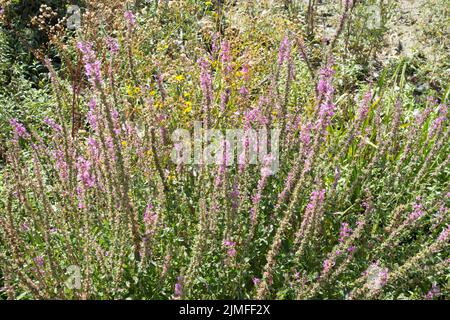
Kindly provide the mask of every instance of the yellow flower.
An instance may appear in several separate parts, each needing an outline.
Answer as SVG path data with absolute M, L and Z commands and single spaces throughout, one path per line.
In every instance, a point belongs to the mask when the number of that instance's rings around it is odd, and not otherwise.
M 185 101 L 185 103 L 184 103 L 186 107 L 183 109 L 183 113 L 187 113 L 191 112 L 192 108 L 192 102 L 190 101 Z
M 175 175 L 173 174 L 169 174 L 168 177 L 167 176 L 169 182 L 173 182 L 171 181 L 175 180 Z
M 160 102 L 162 101 L 155 101 L 154 103 L 154 107 L 159 109 L 163 107 L 162 103 Z
M 130 85 L 127 85 L 126 87 L 126 91 L 129 96 L 132 97 L 133 95 L 133 91 Z
M 152 90 L 148 93 L 152 96 L 155 96 L 156 95 L 156 91 L 154 90 Z
M 167 49 L 168 49 L 169 45 L 167 44 L 160 44 L 162 45 L 158 46 L 158 51 L 163 51 Z
M 139 94 L 141 90 L 139 87 L 132 87 L 131 85 L 127 85 L 126 87 L 126 91 L 128 95 L 128 96 L 132 97 L 136 94 Z
M 126 148 L 127 144 L 127 142 L 126 141 L 122 141 L 122 143 L 121 141 L 122 147 Z
M 180 82 L 184 80 L 185 79 L 183 75 L 177 75 L 176 77 L 175 75 L 175 80 L 178 82 Z
M 187 113 L 191 112 L 192 108 L 193 107 L 190 106 L 186 107 L 183 111 L 183 113 Z
M 184 97 L 189 98 L 190 97 L 190 93 L 188 92 L 184 92 L 183 95 Z

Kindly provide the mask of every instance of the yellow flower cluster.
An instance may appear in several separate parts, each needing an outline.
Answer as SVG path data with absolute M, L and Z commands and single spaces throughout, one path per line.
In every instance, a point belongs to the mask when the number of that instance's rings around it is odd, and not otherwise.
M 179 83 L 183 81 L 185 78 L 183 75 L 176 75 L 175 77 L 175 81 Z
M 133 97 L 136 95 L 138 95 L 141 91 L 142 90 L 138 87 L 132 87 L 131 85 L 127 85 L 126 88 L 126 93 L 127 91 L 128 96 Z

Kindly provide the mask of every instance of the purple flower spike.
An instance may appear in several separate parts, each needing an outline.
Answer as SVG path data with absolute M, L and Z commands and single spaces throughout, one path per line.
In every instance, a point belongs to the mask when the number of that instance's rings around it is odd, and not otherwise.
M 23 124 L 22 124 L 16 119 L 11 119 L 10 122 L 10 124 L 13 128 L 14 133 L 16 137 L 27 138 L 29 137 L 29 135 Z
M 131 27 L 135 25 L 136 24 L 136 20 L 135 16 L 132 11 L 128 10 L 129 11 L 125 11 L 124 16 L 126 20 L 129 27 Z

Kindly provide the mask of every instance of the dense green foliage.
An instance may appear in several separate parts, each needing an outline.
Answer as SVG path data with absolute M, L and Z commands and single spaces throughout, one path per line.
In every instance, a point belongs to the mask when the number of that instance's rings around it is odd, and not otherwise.
M 311 1 L 97 1 L 82 6 L 81 26 L 75 30 L 65 28 L 65 1 L 48 1 L 48 8 L 30 6 L 29 12 L 20 9 L 25 1 L 4 1 L 0 39 L 0 273 L 0 297 L 12 299 L 226 299 L 447 299 L 450 295 L 449 207 L 450 189 L 448 103 L 450 88 L 448 80 L 448 11 L 445 0 L 436 1 L 434 6 L 423 4 L 422 19 L 432 13 L 434 23 L 420 28 L 423 36 L 434 35 L 424 48 L 394 47 L 386 41 L 394 36 L 400 10 L 394 1 L 333 1 L 324 5 Z M 280 130 L 279 149 L 273 144 L 274 136 L 258 147 L 269 144 L 273 157 L 259 157 L 257 163 L 240 162 L 240 153 L 229 166 L 230 149 L 219 150 L 216 164 L 173 161 L 180 144 L 172 134 L 183 128 L 192 136 L 198 130 Z M 270 171 L 274 156 L 279 162 L 278 170 Z M 218 135 L 216 144 L 228 146 Z

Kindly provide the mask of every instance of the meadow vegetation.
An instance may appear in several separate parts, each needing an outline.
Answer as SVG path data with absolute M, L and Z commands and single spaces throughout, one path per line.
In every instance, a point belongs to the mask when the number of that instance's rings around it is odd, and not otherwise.
M 78 2 L 1 0 L 0 21 L 0 299 L 446 299 L 450 297 L 449 134 L 449 0 L 418 1 L 418 23 L 405 28 L 401 6 L 409 1 L 376 0 L 360 1 L 193 0 L 163 1 L 95 0 Z M 248 140 L 232 162 L 227 141 L 214 141 L 224 147 L 216 165 L 172 161 L 177 145 L 171 133 L 181 128 L 193 133 L 197 122 L 205 129 L 279 130 L 278 171 L 270 172 L 267 157 L 254 164 L 248 160 Z M 67 28 L 76 16 L 67 13 L 69 4 L 81 7 L 80 26 Z M 270 139 L 259 143 L 273 148 Z M 413 32 L 407 44 L 403 35 Z

